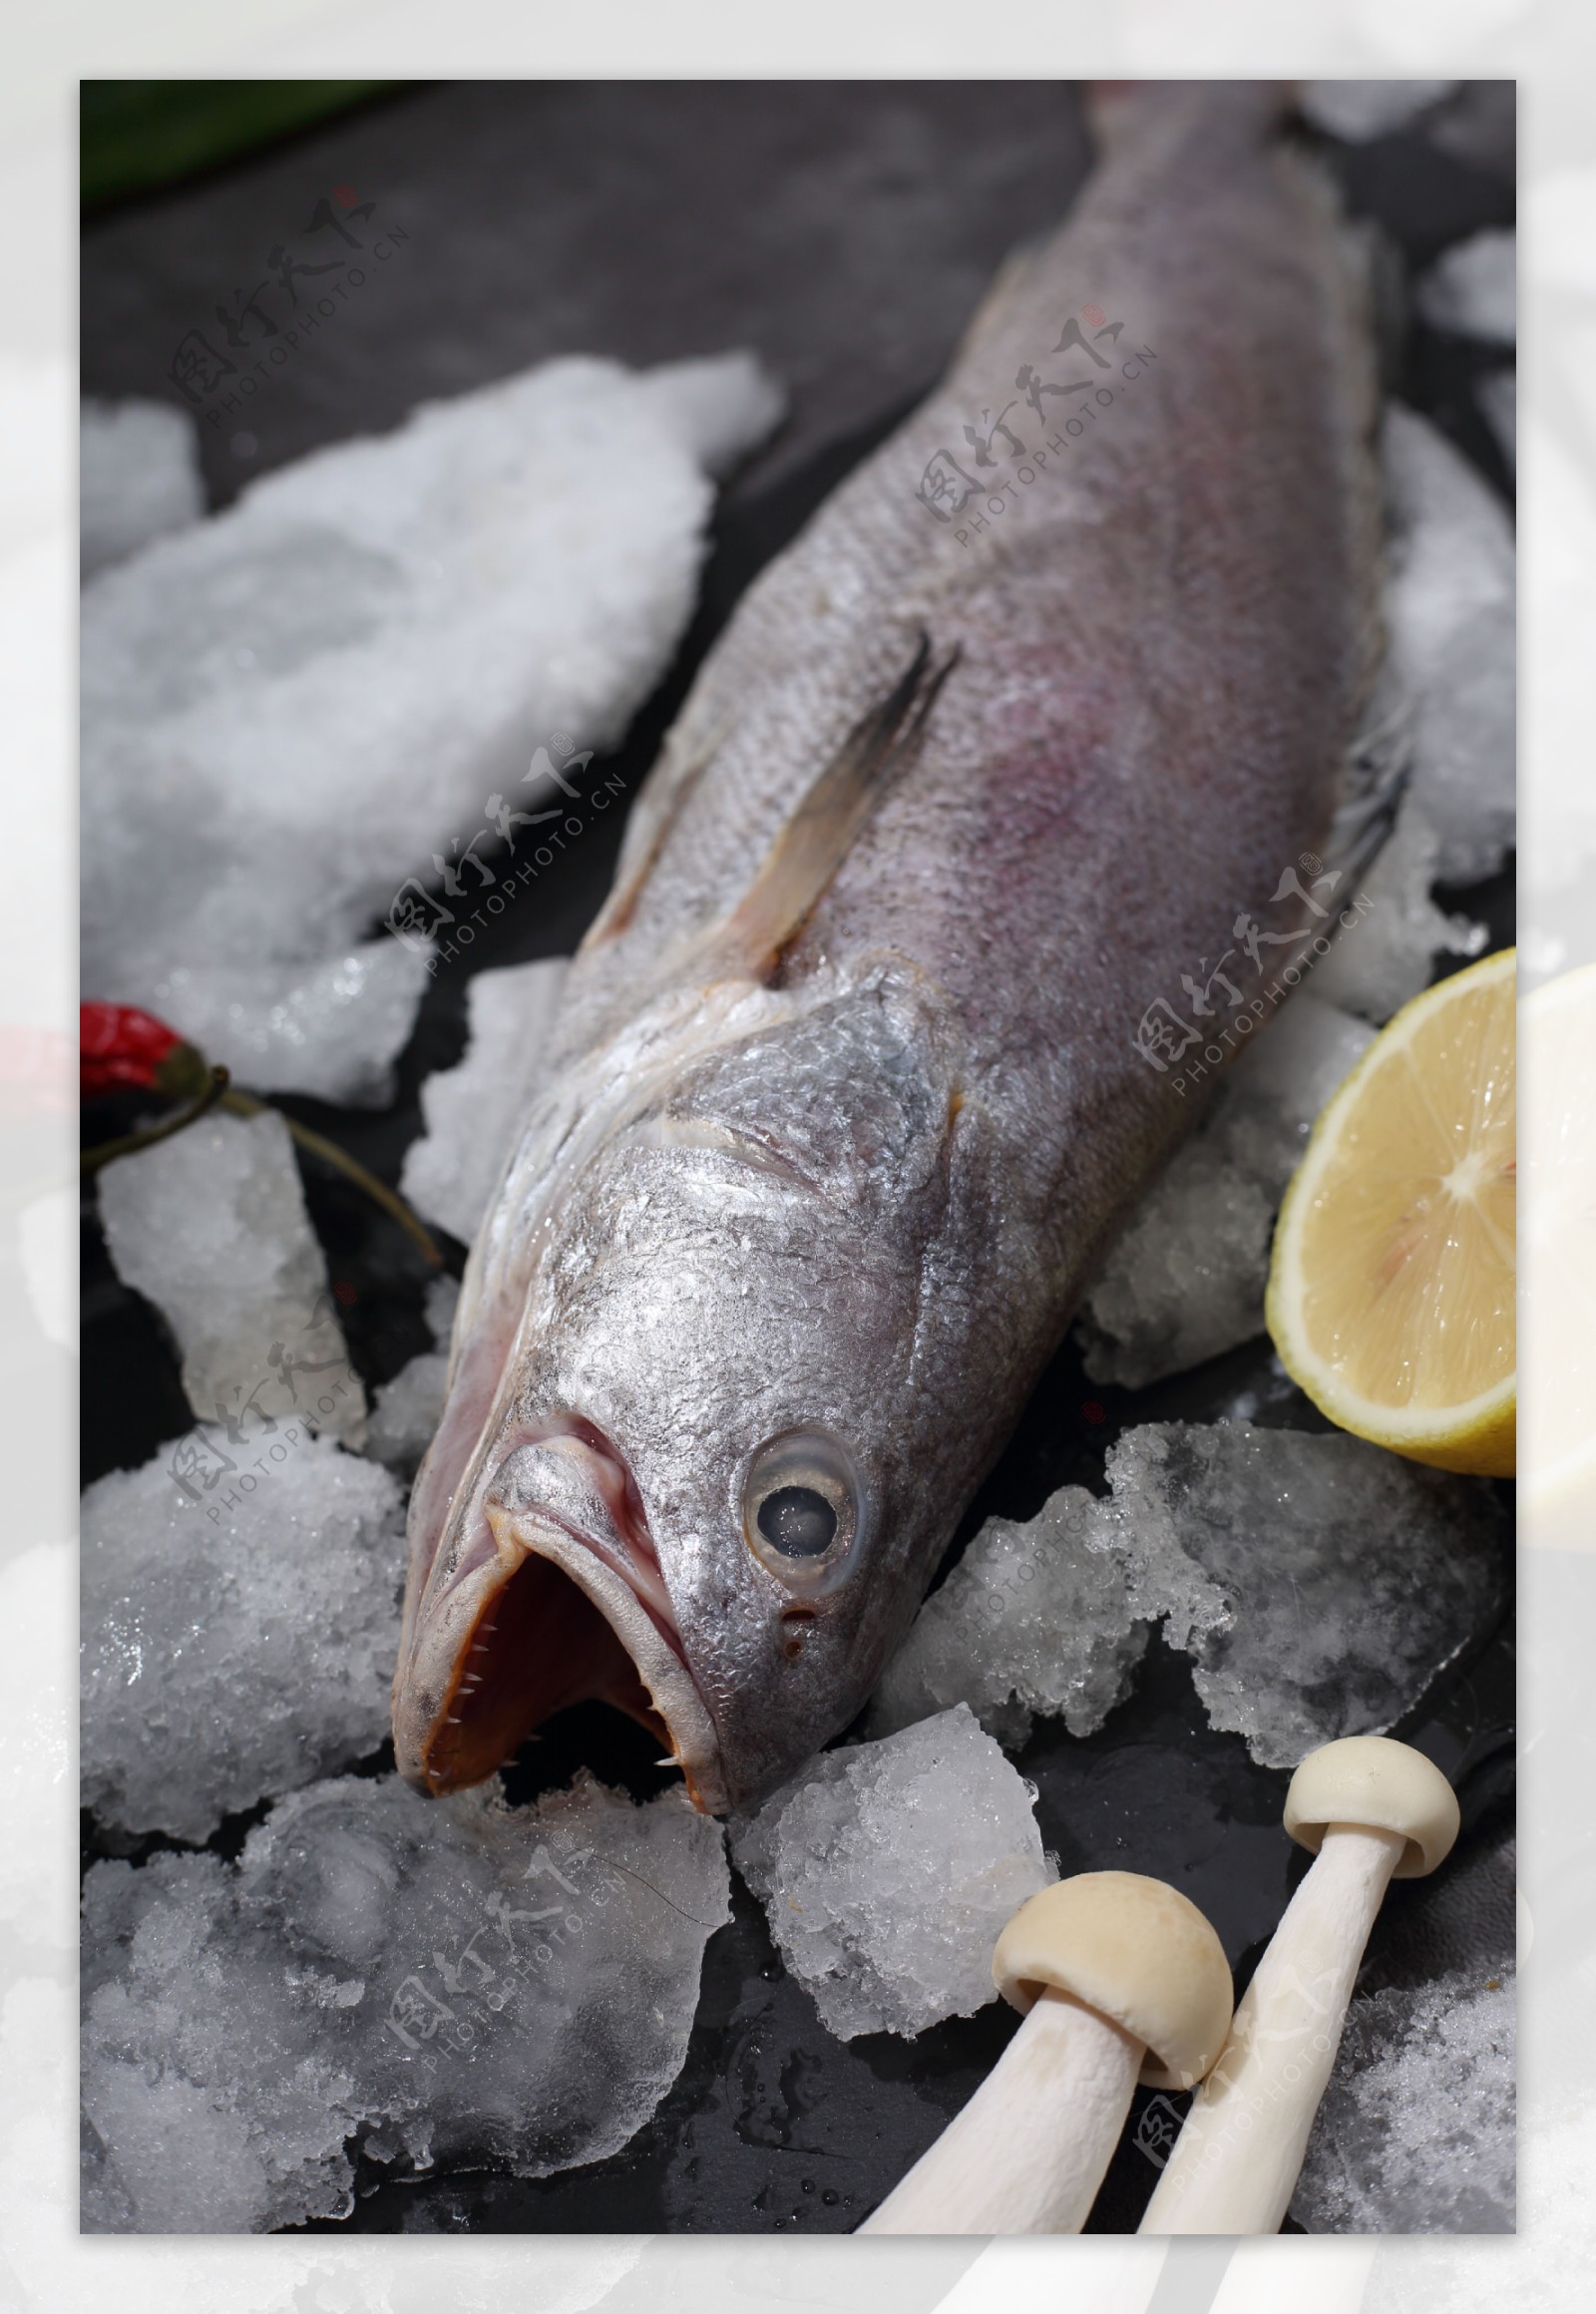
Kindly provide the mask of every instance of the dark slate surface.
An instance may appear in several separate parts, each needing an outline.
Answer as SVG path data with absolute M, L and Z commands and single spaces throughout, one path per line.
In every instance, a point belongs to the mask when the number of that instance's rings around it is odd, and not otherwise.
M 1086 164 L 1076 94 L 1061 84 L 550 86 L 498 83 L 413 89 L 231 170 L 98 219 L 83 245 L 83 383 L 95 394 L 168 393 L 173 348 L 192 327 L 225 344 L 212 310 L 261 279 L 268 246 L 330 261 L 329 235 L 305 233 L 319 196 L 342 185 L 377 206 L 358 229 L 407 235 L 238 412 L 201 426 L 208 489 L 219 504 L 253 474 L 318 445 L 395 424 L 420 397 L 463 390 L 555 353 L 592 350 L 643 362 L 753 344 L 794 394 L 789 426 L 724 496 L 693 630 L 611 768 L 634 787 L 701 656 L 752 576 L 936 376 L 1001 253 L 1061 212 Z M 839 2044 L 777 1963 L 760 1910 L 739 1888 L 734 1921 L 708 1945 L 700 2013 L 683 2075 L 648 2126 L 612 2159 L 535 2183 L 466 2172 L 397 2185 L 372 2167 L 346 2230 L 848 2230 L 880 2199 L 990 2069 L 1014 2023 L 998 2005 L 905 2043 L 886 2035 Z M 1252 1764 L 1240 1739 L 1208 1729 L 1183 1660 L 1155 1645 L 1133 1697 L 1086 1742 L 1043 1727 L 1018 1761 L 1037 1786 L 1042 1837 L 1065 1871 L 1112 1866 L 1166 1875 L 1210 1913 L 1244 1982 L 1306 1863 L 1278 1829 L 1286 1776 Z M 1367 1982 L 1410 1982 L 1460 1961 L 1498 1967 L 1507 1956 L 1513 1661 L 1505 1619 L 1450 1670 L 1405 1729 L 1457 1781 L 1466 1825 L 1455 1858 L 1431 1881 L 1395 1888 L 1371 1944 Z M 1103 1452 L 1128 1422 L 1217 1416 L 1245 1389 L 1262 1396 L 1261 1421 L 1323 1427 L 1257 1344 L 1141 1393 L 1091 1387 L 1066 1344 L 965 1523 L 951 1560 L 989 1512 L 1027 1517 L 1064 1480 L 1100 1484 Z M 1332 157 L 1354 208 L 1380 220 L 1409 268 L 1463 232 L 1511 218 L 1510 115 L 1476 90 L 1449 145 L 1409 133 Z M 190 1420 L 160 1320 L 111 1273 L 90 1206 L 85 1213 L 85 1477 L 142 1461 Z M 358 1365 L 379 1382 L 425 1346 L 421 1265 L 404 1237 L 332 1176 L 305 1177 Z M 418 1085 L 464 1049 L 466 978 L 456 964 L 429 989 L 390 1110 L 377 1114 L 287 1103 L 390 1177 L 419 1127 Z M 569 952 L 603 896 L 617 834 L 613 821 L 592 831 L 472 952 L 474 967 Z M 1471 402 L 1472 378 L 1498 355 L 1409 329 L 1392 346 L 1392 383 L 1444 427 L 1500 490 L 1506 471 Z M 520 1797 L 564 1781 L 582 1758 L 642 1796 L 664 1781 L 640 1733 L 590 1706 L 558 1722 L 512 1772 Z M 1144 2092 L 1092 2217 L 1092 2230 L 1133 2229 L 1157 2173 L 1140 2144 L 1161 2121 Z M 1512 873 L 1447 902 L 1488 918 L 1494 946 L 1511 939 Z M 232 1854 L 258 1812 L 225 1825 L 211 1845 Z M 89 1825 L 86 1856 L 108 1852 Z
M 354 112 L 274 153 L 98 221 L 85 238 L 82 364 L 91 392 L 169 394 L 173 349 L 194 328 L 228 350 L 213 309 L 266 280 L 261 312 L 286 327 L 286 305 L 266 258 L 279 243 L 306 264 L 348 255 L 325 228 L 306 234 L 317 198 L 344 185 L 375 207 L 356 233 L 405 232 L 247 400 L 201 426 L 208 488 L 221 501 L 257 472 L 327 442 L 397 424 L 420 399 L 458 393 L 552 356 L 579 350 L 645 364 L 749 344 L 767 359 L 794 396 L 794 420 L 742 487 L 801 466 L 814 451 L 930 382 L 1006 248 L 1059 216 L 1086 168 L 1086 145 L 1073 92 L 1057 84 L 725 84 L 550 86 L 508 82 L 421 89 Z M 237 367 L 271 350 L 257 322 L 246 321 Z M 340 283 L 292 276 L 301 294 Z M 241 457 L 229 445 L 240 430 L 258 445 Z

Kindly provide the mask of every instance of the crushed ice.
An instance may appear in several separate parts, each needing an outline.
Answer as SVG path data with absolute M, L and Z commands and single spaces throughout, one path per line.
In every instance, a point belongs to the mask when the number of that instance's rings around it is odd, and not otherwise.
M 1381 80 L 1340 79 L 1304 82 L 1298 98 L 1303 113 L 1315 126 L 1336 137 L 1351 142 L 1365 142 L 1394 133 L 1449 95 L 1457 84 L 1447 80 L 1393 79 Z
M 1445 250 L 1416 285 L 1415 302 L 1426 320 L 1439 329 L 1502 345 L 1514 345 L 1516 338 L 1516 235 L 1507 228 L 1486 228 Z
M 1164 1618 L 1166 1641 L 1195 1660 L 1194 1684 L 1212 1726 L 1241 1734 L 1259 1764 L 1286 1768 L 1332 1737 L 1387 1730 L 1418 1701 L 1438 1671 L 1487 1631 L 1503 1595 L 1497 1514 L 1486 1488 L 1423 1467 L 1344 1433 L 1309 1434 L 1229 1422 L 1209 1426 L 1176 1422 L 1132 1428 L 1109 1451 L 1107 1466 L 1133 1605 L 1143 1616 Z
M 1194 1365 L 1261 1333 L 1270 1241 L 1278 1205 L 1321 1110 L 1374 1037 L 1373 1028 L 1306 991 L 1297 993 L 1253 1040 L 1220 1085 L 1211 1114 L 1140 1203 L 1083 1301 L 1079 1325 L 1086 1372 L 1093 1380 L 1138 1386 Z M 1373 915 L 1344 945 L 1349 950 L 1374 930 Z
M 408 1477 L 413 1476 L 442 1419 L 449 1362 L 449 1342 L 461 1287 L 450 1277 L 433 1279 L 426 1292 L 425 1313 L 436 1347 L 411 1358 L 390 1381 L 378 1387 L 367 1426 L 365 1452 Z
M 995 1998 L 991 1950 L 1017 1906 L 1055 1877 L 1043 1854 L 1033 1811 L 1034 1793 L 963 1704 L 883 1739 L 825 1753 L 732 1833 L 733 1857 L 741 1874 L 765 1905 L 773 1937 L 789 1970 L 808 1988 L 827 2027 L 842 2040 L 883 2030 L 910 2037 L 947 2017 L 971 2015 Z
M 475 974 L 468 988 L 469 1043 L 465 1056 L 456 1067 L 429 1075 L 420 1090 L 425 1131 L 406 1151 L 401 1177 L 401 1190 L 418 1211 L 469 1245 L 475 1238 L 529 1109 L 568 967 L 566 960 L 550 959 Z
M 1388 1730 L 1417 1703 L 1441 1669 L 1487 1633 L 1502 1598 L 1502 1554 L 1496 1513 L 1487 1489 L 1416 1465 L 1348 1435 L 1260 1429 L 1235 1419 L 1213 1425 L 1154 1423 L 1127 1430 L 1107 1455 L 1112 1497 L 1103 1503 L 1066 1487 L 1027 1528 L 990 1521 L 965 1556 L 976 1565 L 931 1596 L 877 1693 L 877 1725 L 963 1700 L 1006 1742 L 1022 1741 L 1032 1713 L 1059 1713 L 1072 1735 L 1092 1734 L 1123 1694 L 1151 1624 L 1162 1621 L 1166 1643 L 1193 1658 L 1195 1687 L 1211 1726 L 1242 1735 L 1259 1764 L 1287 1768 L 1333 1737 Z
M 1330 2085 L 1317 2117 L 1290 2213 L 1307 2232 L 1404 2234 L 1513 2232 L 1516 2164 L 1515 1979 L 1511 1971 L 1491 1980 L 1458 1972 L 1417 1989 L 1387 1989 L 1353 2002 Z
M 116 1273 L 158 1307 L 178 1340 L 185 1391 L 199 1418 L 247 1435 L 252 1451 L 289 1419 L 330 1431 L 356 1446 L 364 1439 L 365 1395 L 349 1357 L 328 1285 L 324 1253 L 311 1227 L 290 1136 L 281 1117 L 270 1112 L 244 1119 L 214 1112 L 183 1133 L 105 1166 L 99 1177 L 100 1215 Z
M 388 1735 L 387 1695 L 397 1643 L 404 1559 L 402 1494 L 390 1473 L 289 1421 L 244 1451 L 215 1426 L 164 1447 L 138 1471 L 110 1473 L 89 1488 L 82 1502 L 80 1753 L 83 1802 L 105 1823 L 128 1833 L 159 1831 L 199 1843 L 224 1816 L 375 1753 Z
M 253 483 L 231 509 L 166 537 L 91 581 L 82 599 L 83 983 L 88 994 L 147 1005 L 252 1086 L 381 1103 L 428 974 L 425 939 L 367 938 L 414 875 L 455 890 L 452 918 L 491 894 L 468 858 L 496 815 L 580 810 L 546 781 L 524 783 L 541 743 L 574 733 L 583 752 L 614 743 L 669 659 L 691 612 L 716 474 L 761 439 L 780 413 L 780 395 L 751 355 L 731 355 L 634 374 L 609 361 L 566 358 L 416 413 L 391 436 L 325 448 Z M 537 828 L 511 826 L 525 856 Z
M 616 2152 L 652 2115 L 684 2063 L 706 1939 L 730 1914 L 722 1831 L 673 1790 L 640 1807 L 582 1771 L 571 1788 L 514 1811 L 488 1790 L 428 1801 L 394 1778 L 325 1781 L 278 1802 L 232 1865 L 208 1853 L 96 1864 L 85 1883 L 81 2045 L 86 2146 L 81 2223 L 87 2231 L 255 2232 L 351 2209 L 356 2153 L 410 2175 L 441 2162 L 487 2162 L 533 2177 Z
M 964 1702 L 990 1734 L 1009 1749 L 1021 1748 L 1037 1716 L 1062 1718 L 1071 1735 L 1090 1735 L 1126 1695 L 1146 1645 L 1147 1627 L 1132 1615 L 1128 1575 L 1111 1548 L 1112 1510 L 1079 1487 L 1064 1487 L 1028 1522 L 989 1519 L 942 1586 L 926 1601 L 907 1640 L 888 1668 L 873 1700 L 867 1733 L 884 1736 Z
M 1414 764 L 1410 795 L 1439 839 L 1435 872 L 1442 881 L 1464 884 L 1495 872 L 1513 842 L 1516 762 L 1515 554 L 1511 521 L 1489 488 L 1435 427 L 1397 403 L 1386 413 L 1382 440 L 1386 486 L 1393 527 L 1387 612 L 1396 664 L 1415 700 Z
M 85 580 L 163 535 L 199 520 L 205 508 L 194 422 L 173 404 L 135 398 L 112 403 L 86 398 L 81 405 L 79 519 L 81 576 Z
M 1322 999 L 1381 1025 L 1430 982 L 1437 957 L 1474 957 L 1483 952 L 1487 929 L 1441 910 L 1430 895 L 1442 865 L 1442 844 L 1419 796 L 1411 792 L 1399 807 L 1394 831 L 1361 884 L 1361 893 L 1373 904 L 1354 929 L 1340 937 L 1313 976 L 1316 991 Z

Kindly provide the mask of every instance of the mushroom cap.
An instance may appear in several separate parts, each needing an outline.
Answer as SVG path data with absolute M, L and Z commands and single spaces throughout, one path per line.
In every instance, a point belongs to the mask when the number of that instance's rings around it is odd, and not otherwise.
M 1064 1993 L 1117 2024 L 1144 2045 L 1141 2081 L 1166 2089 L 1189 2089 L 1204 2077 L 1221 2054 L 1233 2014 L 1233 1984 L 1225 1953 L 1211 1924 L 1189 1900 L 1164 1882 L 1136 1874 L 1110 1871 L 1075 1875 L 1031 1897 L 1007 1923 L 994 1951 L 993 1978 L 1003 1998 L 1024 2014 L 1048 1987 Z
M 1338 1824 L 1404 1834 L 1407 1842 L 1393 1876 L 1413 1878 L 1431 1873 L 1451 1850 L 1459 1828 L 1459 1806 L 1447 1778 L 1426 1756 L 1406 1744 L 1375 1735 L 1338 1739 L 1310 1753 L 1297 1767 L 1288 1790 L 1282 1821 L 1289 1836 L 1317 1855 L 1328 1827 Z

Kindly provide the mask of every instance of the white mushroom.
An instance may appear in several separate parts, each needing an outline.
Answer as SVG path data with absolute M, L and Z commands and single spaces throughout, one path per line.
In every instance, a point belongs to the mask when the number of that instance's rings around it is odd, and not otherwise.
M 994 1981 L 1025 2019 L 997 2067 L 956 2119 L 859 2231 L 882 2233 L 1006 2233 L 1079 2231 L 1119 2138 L 1137 2079 L 1166 2088 L 1192 2088 L 1218 2056 L 1232 2012 L 1232 1981 L 1222 1948 L 1211 1925 L 1185 1897 L 1159 1881 L 1119 1871 L 1074 1876 L 1036 1894 L 1009 1920 L 994 1951 Z
M 1234 2016 L 1225 2050 L 1200 2089 L 1141 2224 L 1142 2232 L 1244 2234 L 1279 2231 L 1339 2046 L 1349 1999 L 1369 1935 L 1391 1879 L 1429 1874 L 1451 1850 L 1459 1822 L 1456 1798 L 1443 1774 L 1422 1754 L 1388 1737 L 1362 1736 L 1334 1741 L 1306 1757 L 1291 1780 L 1284 1813 L 1285 1830 L 1317 1859 L 1296 1892 Z

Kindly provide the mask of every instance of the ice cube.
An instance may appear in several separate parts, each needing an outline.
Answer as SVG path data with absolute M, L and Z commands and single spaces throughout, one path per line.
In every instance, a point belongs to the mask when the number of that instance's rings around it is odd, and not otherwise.
M 86 2231 L 245 2231 L 347 2213 L 357 2150 L 409 2176 L 440 2162 L 539 2176 L 616 2152 L 649 2118 L 680 2071 L 695 2010 L 704 1943 L 730 1913 L 721 1829 L 672 1789 L 641 1808 L 582 1771 L 570 1789 L 513 1811 L 490 1789 L 432 1802 L 393 1778 L 325 1781 L 282 1801 L 250 1835 L 236 1867 L 207 1854 L 96 1865 L 85 1884 L 81 2070 L 90 2163 L 82 2217 Z
M 1387 1990 L 1353 2001 L 1329 2090 L 1319 2110 L 1290 2212 L 1308 2232 L 1402 2234 L 1512 2232 L 1515 2222 L 1515 1979 L 1509 1971 L 1495 1980 L 1457 1972 L 1416 1991 Z
M 1149 1424 L 1126 1431 L 1110 1450 L 1106 1464 L 1133 1609 L 1147 1618 L 1164 1617 L 1166 1640 L 1195 1661 L 1194 1684 L 1212 1726 L 1240 1733 L 1260 1765 L 1288 1768 L 1332 1737 L 1387 1731 L 1419 1700 L 1436 1675 L 1489 1629 L 1503 1595 L 1498 1514 L 1486 1483 L 1444 1475 L 1343 1433 L 1307 1434 L 1230 1422 Z
M 769 428 L 780 400 L 752 356 L 732 355 L 637 375 L 608 360 L 562 359 L 449 402 L 423 406 L 392 436 L 329 447 L 259 479 L 225 512 L 154 544 L 86 588 L 81 627 L 85 985 L 92 994 L 148 1004 L 255 1086 L 379 1102 L 427 973 L 429 929 L 466 954 L 474 917 L 530 905 L 548 819 L 567 846 L 580 840 L 594 771 L 527 776 L 536 759 L 556 768 L 615 743 L 664 668 L 691 613 L 712 494 L 709 476 Z M 511 872 L 474 864 L 502 832 L 515 844 Z
M 360 1444 L 365 1428 L 363 1383 L 352 1368 L 327 1283 L 325 1258 L 309 1222 L 291 1140 L 281 1117 L 270 1112 L 245 1119 L 215 1112 L 171 1139 L 107 1165 L 99 1174 L 100 1212 L 117 1275 L 157 1305 L 178 1339 L 186 1394 L 199 1417 L 246 1431 L 252 1454 L 275 1424 L 293 1420 Z
M 224 1430 L 208 1427 L 167 1446 L 136 1472 L 113 1472 L 88 1489 L 82 1505 L 80 1757 L 83 1801 L 106 1823 L 135 1834 L 157 1830 L 191 1841 L 204 1841 L 223 1816 L 373 1754 L 385 1739 L 404 1565 L 403 1501 L 392 1475 L 288 1420 L 244 1446 L 229 1444 Z
M 113 403 L 84 399 L 80 413 L 80 569 L 84 580 L 109 564 L 124 559 L 159 536 L 196 521 L 205 509 L 194 423 L 174 404 L 134 398 Z
M 773 1936 L 788 1967 L 811 1993 L 825 2025 L 842 2040 L 884 2030 L 911 2037 L 948 2016 L 973 2014 L 993 1999 L 992 1946 L 1014 1909 L 1051 1879 L 1033 1813 L 1034 1794 L 963 1703 L 883 1739 L 827 1753 L 732 1832 L 733 1856 L 740 1872 L 765 1905 Z
M 1315 972 L 1315 988 L 1323 999 L 1381 1024 L 1429 982 L 1437 956 L 1473 956 L 1482 952 L 1487 936 L 1485 928 L 1436 908 L 1429 892 L 1442 867 L 1442 844 L 1417 793 L 1408 795 L 1400 805 L 1393 833 L 1360 885 L 1360 896 L 1372 903 L 1355 924 L 1343 930 Z
M 426 1131 L 406 1152 L 401 1175 L 402 1191 L 417 1210 L 469 1245 L 474 1239 L 527 1116 L 568 968 L 566 960 L 552 959 L 477 973 L 468 986 L 469 1045 L 457 1067 L 428 1076 L 420 1091 Z
M 1448 80 L 1313 80 L 1302 84 L 1299 101 L 1306 117 L 1317 127 L 1346 142 L 1367 142 L 1393 133 L 1447 96 L 1457 84 Z
M 1191 1366 L 1261 1333 L 1269 1246 L 1278 1204 L 1321 1109 L 1374 1036 L 1368 1024 L 1305 991 L 1297 993 L 1256 1033 L 1222 1084 L 1211 1116 L 1146 1195 L 1112 1249 L 1085 1299 L 1079 1324 L 1087 1374 L 1094 1380 L 1137 1386 Z M 1365 936 L 1372 919 L 1345 935 L 1345 946 Z
M 1447 249 L 1416 284 L 1415 300 L 1421 314 L 1436 329 L 1510 346 L 1516 340 L 1516 236 L 1510 229 L 1486 228 Z
M 1516 720 L 1514 542 L 1508 517 L 1484 481 L 1434 427 L 1411 411 L 1393 403 L 1386 415 L 1383 444 L 1387 497 L 1394 528 L 1386 605 L 1396 667 L 1415 701 L 1414 760 L 1410 793 L 1440 841 L 1436 872 L 1444 882 L 1469 882 L 1494 872 L 1513 842 Z
M 987 1732 L 1011 1750 L 1023 1745 L 1036 1716 L 1060 1716 L 1075 1736 L 1093 1733 L 1125 1695 L 1145 1648 L 1148 1627 L 1131 1610 L 1126 1573 L 1110 1547 L 1111 1511 L 1079 1486 L 1059 1489 L 1032 1520 L 1022 1523 L 996 1518 L 987 1522 L 942 1586 L 928 1599 L 901 1650 L 889 1665 L 872 1703 L 867 1734 L 885 1736 L 961 1703 L 968 1705 Z M 1097 1549 L 1088 1548 L 1086 1537 L 1101 1535 Z

